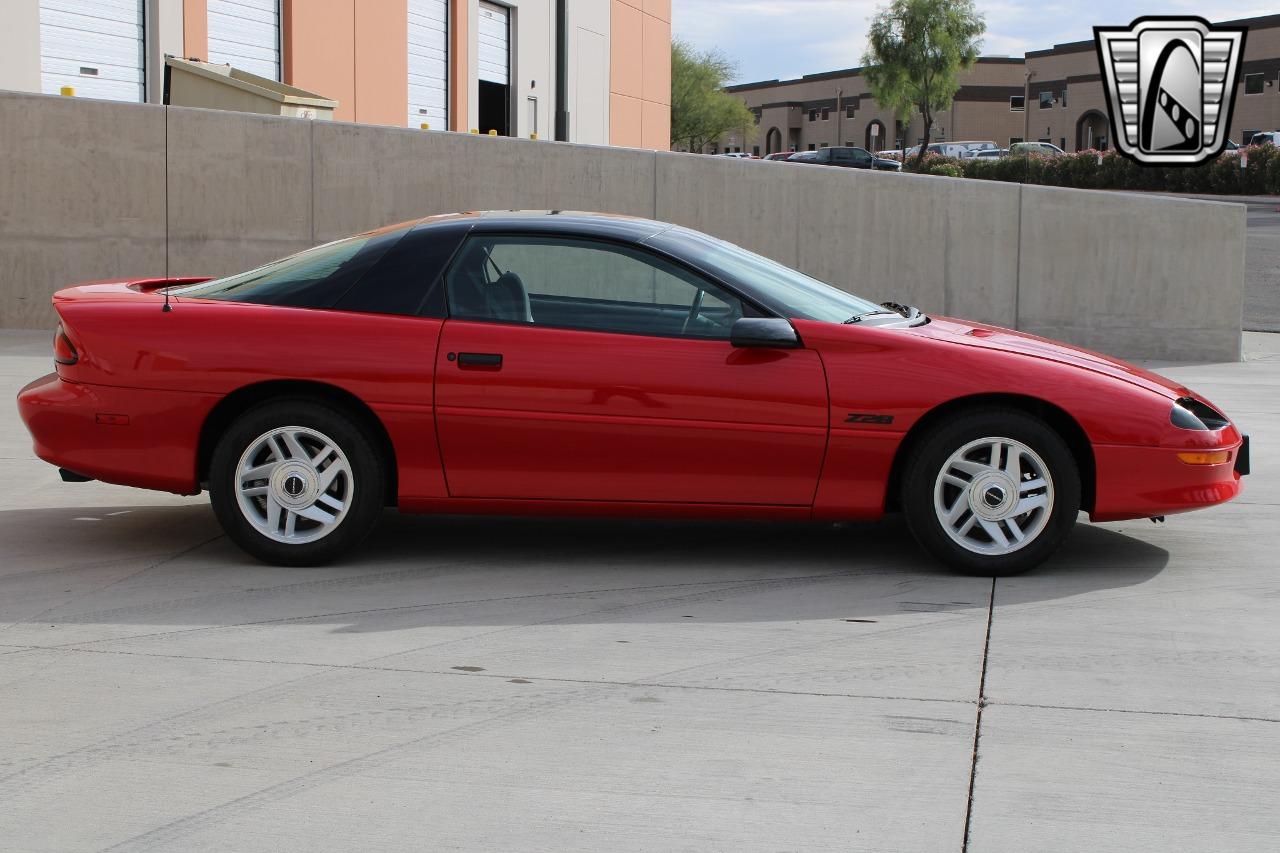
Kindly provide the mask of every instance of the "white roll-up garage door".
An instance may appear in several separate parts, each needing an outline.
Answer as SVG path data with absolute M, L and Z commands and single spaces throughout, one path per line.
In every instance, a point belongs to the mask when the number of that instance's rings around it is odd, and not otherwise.
M 505 7 L 486 2 L 479 2 L 479 26 L 478 41 L 479 79 L 504 85 L 508 84 L 510 58 L 509 53 L 509 10 Z
M 63 86 L 72 86 L 77 96 L 139 102 L 144 100 L 144 24 L 142 0 L 40 0 L 40 38 L 42 91 L 47 94 L 58 94 Z
M 209 61 L 213 63 L 225 63 L 244 71 L 274 80 L 280 80 L 280 17 L 278 0 L 208 0 L 208 43 Z
M 425 123 L 435 130 L 447 130 L 448 70 L 448 0 L 408 0 L 408 127 L 417 128 Z

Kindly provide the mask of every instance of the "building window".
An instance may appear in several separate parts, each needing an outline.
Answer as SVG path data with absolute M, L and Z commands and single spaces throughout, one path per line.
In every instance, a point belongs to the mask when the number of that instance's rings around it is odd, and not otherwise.
M 1010 96 L 1010 111 L 1024 111 L 1024 103 L 1025 99 L 1024 96 Z
M 1039 100 L 1039 108 L 1043 109 L 1052 107 L 1053 103 L 1053 93 L 1050 91 L 1043 91 L 1038 94 Z
M 1065 137 L 1061 137 L 1059 142 L 1059 146 L 1063 151 L 1067 151 L 1067 141 Z
M 1062 89 L 1060 95 L 1060 100 L 1062 108 L 1066 109 L 1067 105 L 1067 89 Z
M 808 116 L 808 120 L 811 122 L 816 122 L 818 114 L 818 110 L 814 109 L 810 109 Z
M 1241 144 L 1246 146 L 1250 144 L 1254 135 L 1260 132 L 1255 129 L 1245 129 L 1241 135 Z
M 824 121 L 828 121 L 830 116 L 830 108 L 823 108 L 821 111 L 821 119 Z
M 1042 137 L 1037 140 L 1041 143 L 1045 143 L 1052 144 L 1052 139 L 1049 137 Z
M 807 147 L 809 151 L 813 151 L 816 150 L 816 146 L 814 143 L 810 143 Z
M 757 144 L 757 146 L 753 146 L 753 152 L 752 150 L 753 156 L 759 157 L 760 153 L 760 148 Z
M 825 148 L 829 147 L 829 143 L 820 143 L 820 148 Z
M 852 119 L 855 118 L 856 106 L 846 106 L 846 118 Z
M 1024 141 L 1022 137 L 1010 137 L 1010 145 L 1020 143 Z
M 1244 93 L 1247 95 L 1262 94 L 1264 90 L 1264 73 L 1245 74 Z

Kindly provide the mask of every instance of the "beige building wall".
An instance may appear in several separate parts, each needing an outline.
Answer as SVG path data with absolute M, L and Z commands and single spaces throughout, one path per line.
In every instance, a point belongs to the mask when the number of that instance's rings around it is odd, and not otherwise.
M 670 34 L 671 0 L 567 0 L 569 141 L 664 149 L 669 147 L 670 109 Z M 337 101 L 336 120 L 404 126 L 408 99 L 407 0 L 281 0 L 282 81 Z M 509 133 L 514 136 L 554 139 L 556 105 L 556 0 L 493 0 L 508 9 L 510 30 Z M 208 60 L 208 0 L 145 0 L 147 97 L 154 102 L 162 100 L 164 54 Z M 479 0 L 450 0 L 448 129 L 466 132 L 479 126 Z M 0 89 L 40 92 L 39 0 L 3 0 L 4 17 L 0 32 Z
M 670 145 L 671 35 L 671 0 L 611 0 L 611 60 L 609 82 L 610 144 L 666 150 Z
M 407 0 L 380 0 L 376 4 L 354 0 L 284 0 L 282 6 L 283 82 L 317 93 L 340 103 L 333 116 L 338 120 L 404 126 L 408 91 L 407 50 L 391 50 L 388 46 L 407 44 Z
M 1104 90 L 1093 40 L 1060 44 L 1045 50 L 1027 52 L 1024 58 L 984 58 L 964 75 L 952 108 L 935 118 L 934 138 L 990 140 L 1004 146 L 1024 139 L 1049 141 L 1069 151 L 1113 145 Z M 717 151 L 736 150 L 759 153 L 843 144 L 883 149 L 896 147 L 900 134 L 906 147 L 916 144 L 923 134 L 918 117 L 901 135 L 895 119 L 875 103 L 857 69 L 809 75 L 792 81 L 769 81 L 729 87 L 760 115 L 756 127 L 743 138 L 730 134 L 713 146 Z M 1239 144 L 1247 133 L 1280 129 L 1280 14 L 1228 22 L 1249 27 L 1229 137 Z M 1262 92 L 1245 95 L 1247 75 L 1261 75 Z M 877 122 L 886 131 L 876 146 L 867 129 Z M 1009 98 L 1021 98 L 1026 93 L 1025 110 L 1012 109 Z M 837 98 L 844 112 L 856 101 L 854 118 L 837 114 Z M 820 110 L 816 122 L 808 118 L 812 109 Z M 1047 93 L 1047 105 L 1041 108 L 1041 93 Z M 828 109 L 828 119 L 821 119 L 821 109 Z M 781 142 L 771 148 L 771 139 Z
M 859 68 L 809 75 L 792 81 L 769 81 L 729 87 L 728 91 L 740 97 L 760 118 L 743 139 L 733 133 L 716 143 L 717 151 L 734 150 L 761 154 L 848 144 L 878 150 L 915 145 L 924 132 L 919 118 L 903 129 L 893 114 L 876 103 Z M 1009 97 L 1023 94 L 1024 76 L 1022 59 L 991 57 L 982 59 L 961 77 L 961 86 L 952 108 L 934 117 L 933 139 L 966 139 L 991 140 L 1007 146 L 1010 137 L 1021 135 L 1022 113 L 1010 113 Z
M 34 92 L 41 92 L 39 4 L 39 0 L 3 0 L 3 20 L 0 24 L 0 89 Z
M 1052 49 L 1030 52 L 1026 55 L 1029 93 L 1026 120 L 1029 139 L 1047 139 L 1071 151 L 1088 149 L 1091 131 L 1096 142 L 1100 133 L 1106 134 L 1106 147 L 1113 147 L 1104 87 L 1093 40 L 1055 45 Z M 1280 130 L 1280 14 L 1263 17 L 1224 22 L 1248 27 L 1239 85 L 1236 90 L 1229 139 L 1242 144 L 1246 132 Z M 1246 94 L 1246 77 L 1261 74 L 1262 90 L 1259 94 Z M 1041 92 L 1048 92 L 1053 101 L 1048 107 L 1039 107 Z M 1066 104 L 1061 98 L 1066 91 Z

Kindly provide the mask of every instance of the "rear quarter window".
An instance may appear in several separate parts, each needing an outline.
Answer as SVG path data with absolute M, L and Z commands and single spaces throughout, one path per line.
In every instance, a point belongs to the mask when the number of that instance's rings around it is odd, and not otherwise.
M 173 296 L 273 305 L 315 308 L 332 308 L 408 231 L 408 227 L 398 227 L 328 243 L 241 273 L 170 291 Z

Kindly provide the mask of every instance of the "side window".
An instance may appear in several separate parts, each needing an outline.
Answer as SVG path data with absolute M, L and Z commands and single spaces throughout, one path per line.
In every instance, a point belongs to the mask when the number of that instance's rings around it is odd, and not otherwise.
M 588 240 L 531 236 L 494 236 L 470 237 L 447 274 L 446 285 L 450 317 L 608 332 L 721 339 L 728 339 L 733 323 L 748 311 L 737 297 L 671 263 L 632 248 Z

